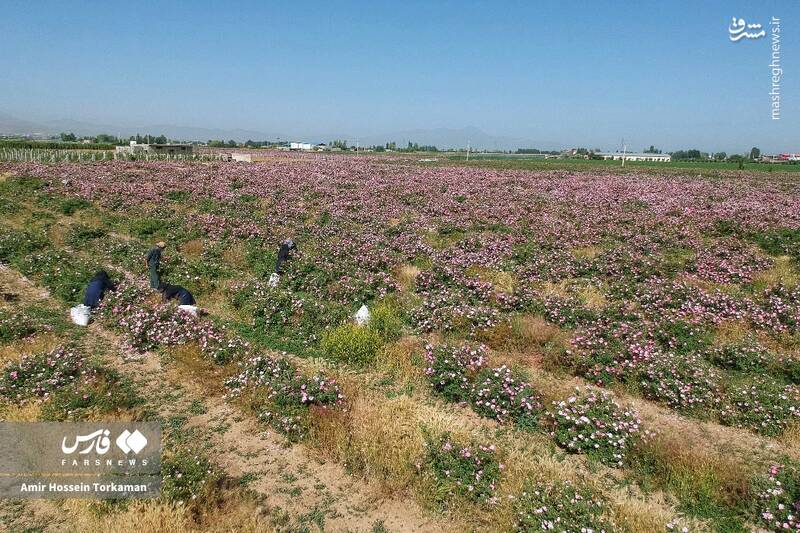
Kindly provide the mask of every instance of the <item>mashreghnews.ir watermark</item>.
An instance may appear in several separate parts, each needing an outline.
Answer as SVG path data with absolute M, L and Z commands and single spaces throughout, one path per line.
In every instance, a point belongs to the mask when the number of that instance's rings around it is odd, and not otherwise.
M 771 91 L 769 92 L 771 109 L 771 116 L 772 120 L 780 120 L 781 86 L 781 79 L 783 72 L 781 65 L 781 48 L 780 44 L 781 36 L 781 28 L 780 19 L 773 16 L 770 23 L 771 29 L 771 61 L 769 65 L 771 74 Z
M 781 58 L 781 19 L 772 15 L 769 26 L 771 62 L 769 63 L 771 87 L 769 92 L 771 116 L 771 120 L 781 120 L 781 80 L 783 73 Z M 728 29 L 730 41 L 737 42 L 764 38 L 768 33 L 760 23 L 748 23 L 742 18 L 733 17 Z

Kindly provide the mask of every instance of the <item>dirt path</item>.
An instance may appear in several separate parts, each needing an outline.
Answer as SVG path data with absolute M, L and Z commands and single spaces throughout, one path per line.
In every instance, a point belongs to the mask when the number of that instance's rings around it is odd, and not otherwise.
M 349 475 L 341 465 L 317 460 L 313 451 L 301 444 L 287 445 L 285 438 L 257 421 L 253 416 L 226 402 L 218 367 L 202 361 L 194 361 L 189 365 L 177 357 L 163 364 L 160 356 L 149 352 L 141 356 L 127 349 L 117 334 L 94 321 L 83 343 L 87 353 L 103 353 L 109 365 L 134 381 L 138 392 L 146 401 L 148 407 L 164 420 L 185 420 L 186 428 L 193 428 L 201 440 L 209 459 L 229 476 L 241 479 L 262 498 L 263 512 L 270 514 L 278 530 L 343 531 L 365 532 L 377 530 L 419 532 L 464 529 L 451 523 L 435 519 L 410 498 L 386 497 L 377 485 Z M 0 283 L 20 295 L 19 302 L 44 301 L 48 295 L 14 270 L 3 267 L 0 271 Z M 27 510 L 45 518 L 47 509 L 32 503 L 25 506 Z

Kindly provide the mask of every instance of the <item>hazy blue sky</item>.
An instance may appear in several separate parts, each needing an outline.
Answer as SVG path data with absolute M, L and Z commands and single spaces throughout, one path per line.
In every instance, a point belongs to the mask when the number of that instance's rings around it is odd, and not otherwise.
M 690 147 L 738 152 L 755 144 L 769 151 L 800 149 L 800 2 L 705 1 L 669 2 L 390 2 L 147 2 L 4 1 L 0 7 L 0 111 L 28 120 L 71 119 L 122 125 L 165 124 L 225 128 L 242 128 L 293 135 L 372 135 L 409 129 L 477 127 L 491 134 L 519 137 L 542 143 L 615 149 L 622 136 L 637 150 L 652 144 L 667 149 Z M 770 37 L 731 43 L 727 29 L 733 16 L 766 26 L 773 15 L 782 19 L 781 121 L 770 120 Z

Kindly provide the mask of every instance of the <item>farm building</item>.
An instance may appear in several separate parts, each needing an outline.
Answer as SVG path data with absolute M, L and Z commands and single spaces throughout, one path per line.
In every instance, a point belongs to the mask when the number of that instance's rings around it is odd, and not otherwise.
M 271 159 L 269 155 L 265 154 L 251 153 L 239 153 L 235 152 L 230 155 L 230 160 L 238 162 L 261 162 L 268 161 Z
M 629 153 L 617 152 L 599 152 L 594 155 L 601 157 L 605 160 L 619 160 L 624 159 L 628 161 L 646 161 L 667 162 L 671 162 L 671 156 L 668 154 L 644 153 L 637 153 L 633 152 Z
M 301 150 L 305 151 L 309 151 L 313 149 L 313 145 L 311 143 L 303 142 L 294 142 L 294 141 L 290 143 L 289 149 L 295 151 Z
M 127 153 L 131 154 L 148 153 L 160 154 L 179 155 L 189 155 L 193 153 L 193 145 L 189 144 L 151 144 L 137 143 L 131 140 L 129 146 L 116 146 L 116 153 Z

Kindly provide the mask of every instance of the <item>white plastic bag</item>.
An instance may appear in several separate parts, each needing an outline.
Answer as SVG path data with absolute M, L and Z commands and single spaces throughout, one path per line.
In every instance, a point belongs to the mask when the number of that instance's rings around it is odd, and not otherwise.
M 91 312 L 91 308 L 82 304 L 78 304 L 80 305 L 75 306 L 70 309 L 70 313 L 72 321 L 77 325 L 82 326 L 87 326 L 89 322 Z
M 198 312 L 198 307 L 194 305 L 179 305 L 178 308 L 180 310 L 188 313 L 194 316 L 197 316 Z
M 371 313 L 366 305 L 362 305 L 359 309 L 354 316 L 355 322 L 360 326 L 366 325 L 369 321 L 371 317 Z
M 269 286 L 273 288 L 277 286 L 279 282 L 280 278 L 280 277 L 277 273 L 273 273 L 270 277 L 268 283 Z

